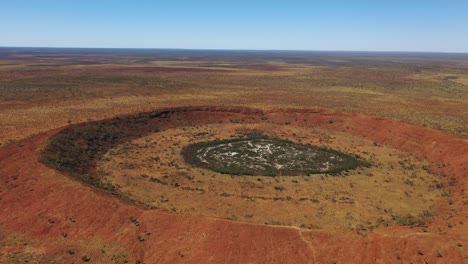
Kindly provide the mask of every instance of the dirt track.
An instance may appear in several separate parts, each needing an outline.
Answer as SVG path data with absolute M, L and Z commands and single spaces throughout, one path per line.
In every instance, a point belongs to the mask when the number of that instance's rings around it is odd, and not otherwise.
M 211 218 L 180 215 L 142 209 L 126 203 L 113 196 L 102 193 L 53 170 L 38 162 L 39 150 L 57 130 L 41 133 L 7 146 L 0 150 L 0 206 L 2 210 L 0 229 L 4 236 L 23 236 L 30 239 L 25 243 L 1 246 L 0 251 L 0 263 L 2 254 L 19 251 L 69 262 L 78 261 L 85 255 L 90 257 L 92 262 L 108 262 L 113 258 L 132 261 L 141 260 L 146 263 L 163 262 L 201 262 L 248 263 L 255 262 L 298 263 L 399 263 L 420 262 L 461 263 L 466 262 L 468 242 L 466 203 L 467 199 L 464 193 L 468 171 L 468 143 L 444 133 L 391 120 L 339 112 L 296 110 L 272 110 L 268 113 L 269 119 L 279 122 L 308 119 L 304 126 L 317 126 L 365 137 L 379 143 L 389 145 L 429 161 L 433 170 L 440 175 L 451 195 L 436 202 L 438 215 L 431 218 L 424 232 L 421 228 L 401 227 L 380 228 L 370 232 L 358 232 L 350 230 L 305 230 L 297 228 L 257 225 Z M 227 111 L 220 108 L 209 108 L 207 112 L 220 110 Z M 74 254 L 66 253 L 73 248 Z

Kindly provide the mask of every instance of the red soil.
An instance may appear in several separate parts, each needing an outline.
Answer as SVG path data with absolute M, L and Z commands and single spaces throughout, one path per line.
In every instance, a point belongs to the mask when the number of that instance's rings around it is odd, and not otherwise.
M 112 72 L 125 73 L 131 73 L 135 72 L 142 73 L 201 73 L 220 72 L 224 72 L 229 70 L 215 69 L 193 68 L 181 68 L 159 67 L 135 67 L 121 68 L 117 67 L 115 68 L 111 68 L 107 69 Z
M 370 232 L 360 232 L 349 230 L 310 230 L 286 227 L 258 225 L 211 218 L 181 215 L 143 209 L 126 203 L 118 198 L 93 189 L 53 170 L 38 162 L 39 150 L 57 130 L 41 133 L 0 149 L 0 206 L 2 214 L 0 221 L 0 231 L 4 233 L 19 234 L 34 238 L 31 244 L 0 247 L 0 254 L 19 251 L 40 254 L 66 262 L 79 261 L 82 255 L 90 256 L 92 262 L 106 262 L 110 259 L 100 251 L 107 244 L 127 251 L 130 263 L 141 260 L 145 263 L 170 262 L 252 263 L 256 262 L 279 263 L 387 263 L 464 263 L 467 257 L 468 231 L 462 221 L 467 221 L 465 189 L 468 172 L 468 142 L 440 132 L 385 119 L 339 112 L 296 110 L 273 110 L 267 113 L 268 118 L 276 122 L 289 122 L 309 127 L 318 126 L 363 136 L 376 142 L 389 145 L 428 160 L 437 173 L 447 175 L 440 180 L 448 186 L 453 176 L 455 184 L 446 189 L 452 192 L 451 197 L 440 199 L 436 208 L 438 215 L 430 218 L 425 233 L 421 228 L 399 227 L 380 228 Z M 129 216 L 139 220 L 139 227 L 130 221 Z M 77 254 L 68 255 L 66 249 L 73 249 Z M 451 227 L 447 227 L 447 222 L 452 223 Z M 453 202 L 449 206 L 448 198 Z

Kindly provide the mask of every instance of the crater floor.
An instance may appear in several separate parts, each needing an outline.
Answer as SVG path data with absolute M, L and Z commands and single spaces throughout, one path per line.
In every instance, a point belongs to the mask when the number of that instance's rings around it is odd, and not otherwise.
M 316 229 L 321 228 L 349 228 L 364 227 L 370 229 L 381 226 L 395 225 L 399 219 L 411 214 L 416 218 L 430 210 L 443 192 L 435 187 L 438 183 L 437 176 L 425 170 L 426 163 L 418 160 L 409 154 L 361 137 L 321 128 L 306 128 L 299 126 L 274 124 L 267 122 L 254 124 L 218 123 L 175 127 L 145 136 L 117 146 L 106 153 L 99 163 L 97 168 L 103 182 L 116 188 L 123 196 L 154 209 L 186 214 L 208 216 L 264 224 L 286 225 Z M 308 176 L 304 175 L 270 176 L 266 175 L 246 176 L 220 174 L 212 170 L 187 163 L 181 153 L 187 146 L 199 143 L 223 140 L 228 141 L 249 136 L 253 133 L 260 133 L 271 138 L 282 138 L 301 145 L 311 145 L 335 149 L 342 152 L 355 154 L 372 164 L 368 167 L 362 167 L 334 176 L 324 173 Z M 258 148 L 266 151 L 268 141 L 257 140 Z M 228 146 L 220 144 L 218 151 Z M 207 151 L 217 153 L 215 148 Z M 248 145 L 249 141 L 239 141 Z
M 207 168 L 220 173 L 238 175 L 256 175 L 273 176 L 296 175 L 305 175 L 321 173 L 336 173 L 344 170 L 353 169 L 360 164 L 354 157 L 332 150 L 309 145 L 295 144 L 289 141 L 276 139 L 260 138 L 243 138 L 220 141 L 203 142 L 187 146 L 184 151 L 185 158 L 187 162 Z

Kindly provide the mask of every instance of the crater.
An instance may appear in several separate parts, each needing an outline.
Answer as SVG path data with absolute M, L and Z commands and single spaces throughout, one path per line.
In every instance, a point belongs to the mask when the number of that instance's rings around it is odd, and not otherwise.
M 51 167 L 74 178 L 122 199 L 146 208 L 182 214 L 206 216 L 262 224 L 282 225 L 313 229 L 328 228 L 373 228 L 405 223 L 404 219 L 417 219 L 416 224 L 443 194 L 437 175 L 426 169 L 428 164 L 406 152 L 375 141 L 378 139 L 389 140 L 388 124 L 395 128 L 394 122 L 340 113 L 319 112 L 310 110 L 278 110 L 264 111 L 256 109 L 212 107 L 187 107 L 168 109 L 69 126 L 53 136 L 41 151 L 41 161 Z M 373 165 L 363 166 L 361 159 Z M 188 164 L 187 157 L 194 159 Z M 317 172 L 315 177 L 306 176 Z M 333 177 L 329 175 L 339 170 Z

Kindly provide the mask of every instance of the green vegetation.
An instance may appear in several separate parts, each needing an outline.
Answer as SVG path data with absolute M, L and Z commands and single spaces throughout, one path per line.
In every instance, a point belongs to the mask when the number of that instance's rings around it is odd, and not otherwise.
M 409 214 L 402 216 L 398 216 L 396 219 L 398 225 L 403 226 L 421 226 L 425 224 L 426 223 L 422 220 L 410 214 Z
M 196 143 L 188 146 L 183 150 L 183 154 L 187 162 L 224 174 L 239 175 L 262 175 L 266 176 L 289 175 L 304 175 L 325 173 L 334 174 L 353 169 L 361 165 L 368 165 L 368 163 L 361 161 L 350 155 L 331 149 L 314 146 L 296 144 L 290 141 L 279 139 L 268 139 L 264 137 L 246 139 L 243 138 Z
M 117 187 L 109 183 L 103 184 L 92 171 L 98 159 L 100 159 L 104 153 L 115 145 L 140 136 L 144 130 L 147 133 L 154 131 L 154 128 L 149 129 L 146 127 L 147 121 L 151 119 L 150 115 L 155 113 L 149 113 L 140 115 L 88 123 L 69 127 L 63 130 L 56 135 L 50 138 L 49 142 L 42 152 L 41 161 L 49 166 L 100 189 L 113 193 L 117 191 Z
M 44 151 L 43 162 L 56 168 L 61 171 L 65 171 L 77 175 L 88 181 L 93 181 L 93 177 L 89 175 L 87 169 L 93 165 L 96 158 L 106 150 L 108 146 L 117 143 L 121 135 L 121 131 L 117 124 L 93 123 L 91 124 L 83 125 L 76 128 L 69 128 L 52 137 L 49 142 Z
M 424 210 L 421 215 L 422 218 L 428 218 L 436 215 L 438 214 L 434 211 L 432 211 Z
M 118 192 L 117 187 L 109 183 L 104 184 L 93 170 L 98 160 L 110 149 L 118 144 L 123 143 L 142 136 L 160 131 L 158 127 L 160 121 L 179 111 L 182 112 L 190 110 L 202 110 L 206 108 L 198 107 L 190 108 L 182 107 L 169 110 L 163 110 L 122 117 L 70 126 L 50 138 L 48 143 L 42 151 L 41 162 L 92 186 L 115 194 Z M 128 197 L 120 197 L 125 200 Z
M 129 220 L 136 226 L 140 226 L 140 224 L 137 219 L 131 216 L 130 218 L 129 216 Z

